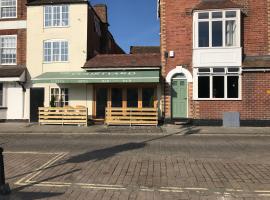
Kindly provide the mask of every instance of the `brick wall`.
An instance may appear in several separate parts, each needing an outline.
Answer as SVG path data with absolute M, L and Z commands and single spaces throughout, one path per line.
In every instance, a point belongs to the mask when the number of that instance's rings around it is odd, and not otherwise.
M 26 29 L 15 29 L 13 30 L 0 30 L 0 35 L 17 35 L 17 64 L 20 65 L 25 65 L 26 63 Z
M 233 111 L 236 112 L 240 112 L 241 120 L 259 119 L 262 120 L 270 120 L 270 96 L 267 92 L 269 89 L 270 81 L 269 76 L 270 78 L 270 73 L 258 72 L 260 73 L 244 73 L 242 79 L 243 77 L 242 88 L 243 88 L 242 95 L 242 100 L 240 101 L 195 101 L 193 109 L 192 114 L 195 119 L 222 119 L 223 112 L 229 112 Z
M 192 74 L 192 45 L 193 45 L 192 8 L 200 2 L 199 0 L 177 0 L 161 0 L 160 14 L 161 34 L 162 70 L 164 80 L 169 72 L 179 65 L 185 65 Z M 221 119 L 224 111 L 240 111 L 242 119 L 270 119 L 269 101 L 270 95 L 265 94 L 270 84 L 270 73 L 243 73 L 242 93 L 243 97 L 242 101 L 192 101 L 192 83 L 189 84 L 189 117 L 197 119 Z M 270 22 L 270 0 L 232 0 L 243 6 L 242 25 L 242 40 L 243 54 L 247 56 L 270 55 L 270 24 L 268 18 Z M 170 86 L 165 83 L 164 96 L 164 101 L 165 118 L 170 118 L 171 114 L 171 107 Z M 165 58 L 164 53 L 172 50 L 176 53 L 174 58 Z

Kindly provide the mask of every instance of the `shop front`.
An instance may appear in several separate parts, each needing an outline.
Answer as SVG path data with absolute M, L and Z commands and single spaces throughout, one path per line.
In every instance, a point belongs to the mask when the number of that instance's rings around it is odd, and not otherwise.
M 55 106 L 59 107 L 72 106 L 74 107 L 79 106 L 85 106 L 88 110 L 88 119 L 97 122 L 103 122 L 106 117 L 106 108 L 121 108 L 124 110 L 128 108 L 136 108 L 140 109 L 147 108 L 156 108 L 158 111 L 161 90 L 160 83 L 160 69 L 156 68 L 148 69 L 105 69 L 92 71 L 72 72 L 47 72 L 37 77 L 32 80 L 35 88 L 43 87 L 45 95 L 44 104 L 45 107 Z M 58 105 L 52 105 L 52 97 L 54 101 Z

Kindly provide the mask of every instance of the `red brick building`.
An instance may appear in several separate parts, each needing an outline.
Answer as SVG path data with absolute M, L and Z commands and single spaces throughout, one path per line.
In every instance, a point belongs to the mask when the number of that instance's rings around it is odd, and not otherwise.
M 194 123 L 201 124 L 208 124 L 213 122 L 221 125 L 224 114 L 228 112 L 239 112 L 242 125 L 252 124 L 257 125 L 269 125 L 270 119 L 270 39 L 270 23 L 269 0 L 255 0 L 251 1 L 243 0 L 159 0 L 159 12 L 161 27 L 161 40 L 162 70 L 164 85 L 164 101 L 163 103 L 164 115 L 166 121 L 185 119 L 192 119 Z

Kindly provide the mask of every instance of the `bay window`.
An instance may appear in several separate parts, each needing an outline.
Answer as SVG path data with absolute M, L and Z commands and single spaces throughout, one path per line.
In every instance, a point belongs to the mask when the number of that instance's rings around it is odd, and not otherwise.
M 69 25 L 69 6 L 67 5 L 58 5 L 54 6 L 45 6 L 44 9 L 44 27 L 48 28 L 49 27 L 65 27 Z
M 16 64 L 16 54 L 17 40 L 16 35 L 11 35 L 13 36 L 0 36 L 0 64 L 6 65 L 10 65 Z
M 0 3 L 0 18 L 16 18 L 17 16 L 17 1 L 15 0 L 1 0 Z
M 68 61 L 68 43 L 67 41 L 63 41 L 54 40 L 50 41 L 44 41 L 43 49 L 44 55 L 44 62 L 64 62 Z
M 195 69 L 196 85 L 197 89 L 197 93 L 195 97 L 195 99 L 204 100 L 218 99 L 222 100 L 227 99 L 239 99 L 240 97 L 240 78 L 241 72 L 239 67 L 235 68 L 201 68 Z
M 206 47 L 231 47 L 240 46 L 240 10 L 232 10 L 230 11 L 224 10 L 222 11 L 208 11 L 195 13 L 194 17 L 195 27 L 195 47 L 199 48 Z

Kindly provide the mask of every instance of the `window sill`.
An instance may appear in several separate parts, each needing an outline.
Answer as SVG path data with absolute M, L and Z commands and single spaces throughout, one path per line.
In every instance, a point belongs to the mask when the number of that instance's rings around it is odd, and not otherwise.
M 63 63 L 69 63 L 69 61 L 55 61 L 53 62 L 43 62 L 43 64 L 50 64 Z
M 238 49 L 243 47 L 240 46 L 226 46 L 222 47 L 194 47 L 193 50 L 202 50 L 207 49 L 205 50 L 209 49 L 207 50 L 218 49 Z
M 44 25 L 43 29 L 47 29 L 58 28 L 70 28 L 70 25 L 66 25 L 68 26 L 53 26 L 45 27 Z
M 242 99 L 240 98 L 193 98 L 194 101 L 242 101 Z

